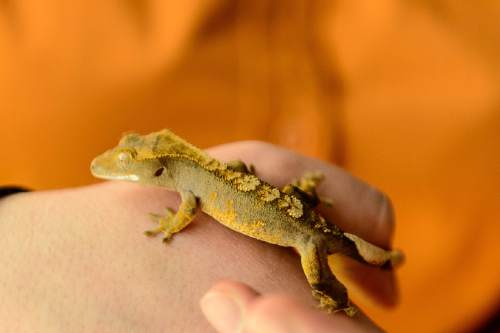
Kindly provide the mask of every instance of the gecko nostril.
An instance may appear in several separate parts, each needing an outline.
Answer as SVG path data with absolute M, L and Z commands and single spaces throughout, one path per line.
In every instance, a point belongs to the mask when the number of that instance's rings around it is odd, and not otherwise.
M 154 174 L 155 177 L 157 177 L 161 176 L 164 170 L 164 167 L 162 167 L 157 170 L 156 171 Z

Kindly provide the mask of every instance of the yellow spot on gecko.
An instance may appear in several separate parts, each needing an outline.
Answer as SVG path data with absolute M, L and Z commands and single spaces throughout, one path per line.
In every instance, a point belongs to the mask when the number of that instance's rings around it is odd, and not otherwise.
M 242 176 L 242 173 L 240 172 L 229 169 L 226 169 L 223 174 L 225 179 L 229 181 L 233 180 Z
M 287 207 L 287 214 L 295 218 L 300 218 L 303 214 L 303 206 L 301 201 L 295 197 L 294 196 L 284 195 L 283 198 L 278 201 L 278 206 L 283 209 Z
M 259 194 L 261 199 L 267 202 L 271 202 L 279 198 L 280 196 L 280 191 L 277 189 L 270 186 L 266 184 L 264 184 L 259 190 Z
M 223 165 L 218 161 L 214 159 L 211 160 L 204 164 L 204 166 L 207 170 L 212 171 L 219 170 L 223 170 L 225 166 Z
M 260 183 L 260 181 L 256 176 L 252 175 L 245 175 L 242 177 L 236 178 L 234 181 L 235 184 L 237 184 L 239 190 L 245 192 L 247 192 L 255 190 Z
M 218 220 L 231 227 L 237 224 L 237 216 L 236 212 L 234 208 L 234 204 L 233 200 L 229 200 L 227 201 L 224 209 L 217 208 L 214 204 L 210 206 L 209 211 L 210 215 Z
M 282 209 L 284 208 L 288 208 L 290 205 L 288 201 L 286 200 L 285 200 L 286 198 L 290 198 L 287 196 L 285 196 L 284 199 L 280 199 L 278 202 L 278 207 Z
M 261 220 L 257 220 L 248 224 L 245 229 L 247 229 L 247 232 L 258 234 L 260 234 L 261 233 L 264 226 L 265 226 L 265 222 L 264 222 Z

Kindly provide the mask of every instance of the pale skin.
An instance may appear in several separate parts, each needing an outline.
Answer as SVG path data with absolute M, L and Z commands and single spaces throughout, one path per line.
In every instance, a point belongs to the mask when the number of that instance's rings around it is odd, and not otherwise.
M 316 312 L 309 287 L 301 270 L 299 257 L 289 250 L 261 242 L 232 231 L 201 214 L 181 233 L 177 234 L 166 246 L 159 241 L 144 237 L 143 231 L 153 226 L 147 217 L 147 212 L 160 212 L 167 206 L 175 209 L 179 202 L 178 196 L 165 190 L 118 182 L 107 183 L 82 188 L 15 195 L 0 201 L 0 241 L 3 250 L 0 254 L 0 265 L 10 268 L 0 270 L 0 293 L 3 297 L 0 306 L 0 320 L 8 330 L 25 331 L 87 331 L 210 332 L 209 325 L 197 304 L 204 294 L 222 278 L 245 282 L 264 295 L 257 295 L 245 286 L 229 282 L 229 288 L 235 287 L 236 295 L 250 295 L 249 304 L 258 301 L 265 304 L 292 300 L 285 293 L 292 291 L 300 312 L 319 324 L 326 319 L 347 332 L 372 331 L 376 328 L 361 315 L 350 321 L 343 315 L 325 316 Z M 333 209 L 323 209 L 323 214 L 347 230 L 383 247 L 389 248 L 393 225 L 392 210 L 385 196 L 339 169 L 266 144 L 245 142 L 217 147 L 209 152 L 222 160 L 242 159 L 257 166 L 260 177 L 271 183 L 282 186 L 308 169 L 321 169 L 327 177 L 318 189 L 320 194 L 332 198 L 336 204 Z M 394 304 L 396 297 L 393 273 L 351 262 L 351 281 L 362 280 L 356 271 L 367 270 L 372 278 L 362 286 L 375 299 L 384 304 Z M 216 292 L 228 285 L 221 284 L 210 290 Z M 246 311 L 258 317 L 258 312 Z

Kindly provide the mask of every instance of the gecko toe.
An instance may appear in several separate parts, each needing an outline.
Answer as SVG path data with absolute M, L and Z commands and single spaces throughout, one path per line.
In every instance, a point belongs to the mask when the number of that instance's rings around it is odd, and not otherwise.
M 162 215 L 154 213 L 149 213 L 148 215 L 151 221 L 155 223 L 159 223 L 162 217 Z
M 163 237 L 162 242 L 166 244 L 167 243 L 171 240 L 172 236 L 173 235 L 167 234 Z
M 154 237 L 160 232 L 162 231 L 156 230 L 146 230 L 145 232 L 144 230 L 144 235 L 150 237 Z
M 339 310 L 346 312 L 345 313 L 348 317 L 352 317 L 356 315 L 358 313 L 358 309 L 354 306 L 353 307 L 352 305 L 345 308 Z

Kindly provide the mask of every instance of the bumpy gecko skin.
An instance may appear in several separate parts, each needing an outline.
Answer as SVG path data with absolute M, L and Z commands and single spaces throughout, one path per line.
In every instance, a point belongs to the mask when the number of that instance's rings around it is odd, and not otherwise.
M 163 233 L 165 242 L 184 228 L 193 220 L 198 206 L 204 212 L 231 229 L 246 235 L 266 242 L 296 249 L 300 255 L 304 273 L 321 307 L 329 312 L 343 310 L 350 316 L 356 311 L 350 306 L 346 288 L 335 278 L 328 265 L 327 256 L 339 252 L 362 262 L 377 266 L 392 267 L 401 261 L 402 253 L 395 251 L 386 251 L 354 235 L 345 233 L 333 223 L 327 221 L 313 209 L 321 202 L 315 190 L 322 177 L 319 173 L 310 173 L 286 186 L 281 190 L 259 179 L 254 173 L 253 167 L 248 167 L 242 161 L 220 162 L 167 130 L 163 130 L 148 135 L 128 134 L 121 139 L 118 145 L 92 160 L 91 171 L 95 177 L 114 180 L 127 180 L 177 191 L 181 194 L 182 201 L 177 213 L 167 209 L 165 215 L 150 214 L 158 224 L 158 228 L 145 232 L 148 237 Z

